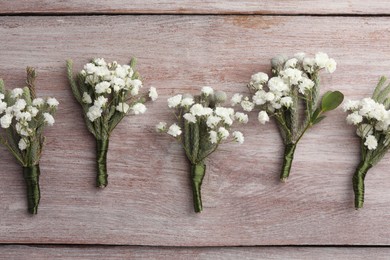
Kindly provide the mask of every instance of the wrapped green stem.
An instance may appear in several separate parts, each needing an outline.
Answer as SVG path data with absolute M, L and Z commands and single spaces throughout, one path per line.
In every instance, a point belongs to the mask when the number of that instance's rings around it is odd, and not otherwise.
M 366 175 L 368 171 L 372 166 L 373 165 L 365 161 L 362 161 L 358 166 L 354 175 L 352 179 L 354 193 L 355 195 L 355 208 L 358 209 L 363 207 L 364 201 L 364 180 Z
M 97 173 L 96 186 L 102 188 L 106 187 L 108 183 L 107 164 L 107 155 L 109 144 L 109 140 L 108 138 L 106 139 L 96 140 L 97 146 Z
M 23 175 L 26 183 L 27 189 L 27 195 L 28 209 L 29 213 L 33 214 L 37 214 L 40 197 L 39 179 L 40 171 L 39 164 L 31 166 L 23 167 Z
M 200 163 L 196 164 L 191 164 L 191 180 L 193 192 L 194 209 L 196 213 L 200 213 L 203 209 L 202 205 L 201 194 L 201 187 L 203 179 L 205 175 L 206 169 L 206 165 L 203 163 Z
M 283 162 L 282 171 L 280 176 L 280 180 L 283 182 L 286 182 L 289 176 L 293 160 L 296 147 L 297 144 L 295 143 L 290 143 L 286 145 L 285 144 L 285 149 Z

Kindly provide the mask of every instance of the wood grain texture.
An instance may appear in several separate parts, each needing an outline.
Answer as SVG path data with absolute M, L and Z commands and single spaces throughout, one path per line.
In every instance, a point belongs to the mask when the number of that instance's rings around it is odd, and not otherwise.
M 23 86 L 26 65 L 34 65 L 39 73 L 37 84 L 39 95 L 54 95 L 61 101 L 55 126 L 47 130 L 47 143 L 41 163 L 41 185 L 42 197 L 38 216 L 32 217 L 26 213 L 25 190 L 20 168 L 4 149 L 0 149 L 1 180 L 0 185 L 0 243 L 104 244 L 186 246 L 281 245 L 390 245 L 390 182 L 388 178 L 390 163 L 388 156 L 367 175 L 366 182 L 367 191 L 365 209 L 354 211 L 351 178 L 359 159 L 358 140 L 352 127 L 346 125 L 344 113 L 339 109 L 329 114 L 328 118 L 305 135 L 297 149 L 291 177 L 286 185 L 278 182 L 282 153 L 281 139 L 274 124 L 260 126 L 256 121 L 256 113 L 250 115 L 251 122 L 243 129 L 247 139 L 244 145 L 225 144 L 210 158 L 203 188 L 204 212 L 200 214 L 193 213 L 187 162 L 181 148 L 173 139 L 153 133 L 154 125 L 161 120 L 173 121 L 165 100 L 174 93 L 189 92 L 195 93 L 201 86 L 208 85 L 232 93 L 246 90 L 245 85 L 255 71 L 270 71 L 269 58 L 278 53 L 292 54 L 301 50 L 311 53 L 321 50 L 326 52 L 338 61 L 338 69 L 333 75 L 322 75 L 323 90 L 338 89 L 344 92 L 347 98 L 359 98 L 369 95 L 381 75 L 389 75 L 390 61 L 390 18 L 315 17 L 203 16 L 96 16 L 88 17 L 0 17 L 0 73 L 8 87 Z M 103 190 L 94 189 L 95 167 L 95 144 L 85 127 L 79 108 L 72 95 L 65 76 L 65 59 L 73 57 L 77 70 L 92 56 L 127 62 L 131 56 L 137 56 L 145 87 L 158 86 L 161 98 L 150 106 L 144 117 L 127 117 L 113 133 L 108 156 L 109 186 Z
M 26 259 L 33 260 L 49 259 L 70 260 L 98 260 L 102 259 L 106 260 L 121 259 L 139 259 L 143 260 L 152 259 L 176 259 L 180 260 L 193 259 L 211 259 L 216 260 L 225 259 L 241 259 L 245 260 L 258 259 L 287 259 L 296 260 L 316 259 L 327 260 L 348 259 L 363 260 L 368 259 L 387 260 L 390 253 L 390 248 L 344 248 L 298 247 L 274 247 L 270 248 L 264 247 L 245 247 L 217 248 L 213 247 L 209 248 L 183 248 L 161 247 L 114 246 L 44 246 L 34 246 L 9 245 L 0 247 L 0 259 L 5 259 L 22 260 Z
M 337 0 L 322 1 L 320 0 L 285 0 L 281 1 L 275 0 L 266 1 L 250 0 L 207 0 L 183 0 L 179 1 L 155 0 L 150 0 L 146 1 L 140 0 L 129 1 L 123 0 L 114 0 L 110 1 L 100 0 L 69 0 L 61 1 L 39 0 L 20 0 L 14 1 L 0 0 L 0 14 L 7 14 L 30 13 L 43 14 L 47 13 L 54 14 L 88 14 L 95 13 L 118 14 L 138 14 L 142 13 L 147 14 L 155 13 L 162 14 L 311 14 L 390 14 L 390 7 L 387 0 L 374 0 L 370 1 L 358 0 L 341 1 Z

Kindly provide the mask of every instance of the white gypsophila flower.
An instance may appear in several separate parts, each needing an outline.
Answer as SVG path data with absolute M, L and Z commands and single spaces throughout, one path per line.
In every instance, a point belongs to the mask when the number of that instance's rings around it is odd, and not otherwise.
M 330 58 L 327 63 L 326 62 L 325 68 L 328 73 L 332 73 L 336 70 L 337 64 L 335 60 L 331 58 Z
M 26 136 L 26 137 L 30 135 L 31 133 L 32 135 L 32 128 L 31 130 L 28 126 L 28 123 L 18 123 L 20 122 L 16 123 L 15 128 L 18 134 L 22 136 Z
M 229 131 L 224 127 L 219 127 L 218 131 L 218 135 L 221 140 L 225 140 L 227 139 L 229 135 Z
M 366 140 L 364 144 L 369 150 L 375 150 L 377 147 L 378 143 L 376 137 L 372 135 L 368 135 L 366 138 Z
M 193 114 L 189 113 L 187 113 L 183 115 L 183 118 L 187 120 L 188 122 L 192 123 L 196 123 L 196 118 Z
M 282 78 L 278 77 L 272 77 L 268 82 L 268 86 L 271 92 L 272 91 L 274 93 L 287 93 L 289 92 L 289 88 L 287 84 L 286 84 Z
M 87 115 L 88 119 L 92 122 L 96 120 L 97 118 L 101 117 L 102 112 L 103 112 L 101 108 L 102 107 L 99 107 L 94 105 L 90 107 L 87 113 Z
M 315 65 L 316 63 L 314 58 L 311 58 L 307 57 L 303 59 L 303 68 L 306 72 L 311 73 L 315 72 L 314 71 Z
M 288 108 L 290 108 L 292 106 L 293 102 L 292 98 L 290 97 L 282 97 L 280 100 L 280 104 L 285 107 Z
M 299 52 L 295 54 L 294 53 L 294 57 L 299 61 L 303 61 L 304 57 L 305 59 L 306 54 L 303 52 Z
M 248 123 L 248 115 L 244 113 L 238 112 L 236 112 L 235 115 L 235 119 L 236 119 L 240 122 L 245 124 Z
M 282 106 L 279 101 L 281 100 L 278 101 L 273 101 L 270 103 L 271 107 L 275 110 L 281 109 L 282 107 Z
M 358 109 L 360 105 L 360 101 L 358 100 L 348 100 L 343 104 L 343 108 L 344 112 L 349 111 L 357 110 Z
M 346 120 L 348 124 L 351 124 L 356 125 L 362 122 L 363 121 L 363 117 L 356 111 L 352 113 L 347 116 Z
M 25 150 L 27 147 L 28 146 L 25 140 L 23 139 L 25 138 L 21 138 L 19 142 L 18 141 L 18 146 L 21 151 Z
M 257 105 L 261 105 L 265 104 L 267 100 L 266 99 L 266 94 L 268 93 L 263 90 L 261 90 L 257 91 L 253 96 L 252 99 L 254 104 Z
M 182 95 L 181 94 L 177 94 L 179 95 L 176 95 L 170 98 L 169 97 L 167 101 L 168 103 L 168 107 L 171 108 L 175 108 L 181 103 L 182 99 Z
M 82 102 L 83 102 L 87 104 L 91 104 L 92 103 L 92 99 L 90 95 L 86 92 L 83 93 Z
M 167 128 L 167 123 L 165 122 L 159 122 L 156 126 L 156 131 L 159 132 L 165 132 Z
M 240 144 L 243 144 L 244 140 L 244 138 L 243 134 L 239 131 L 236 131 L 232 133 L 234 140 Z
M 154 87 L 150 87 L 149 92 L 149 96 L 153 102 L 154 101 L 158 98 L 158 96 L 157 89 Z
M 302 78 L 302 71 L 298 69 L 292 68 L 288 68 L 280 72 L 280 74 L 283 78 L 288 80 L 288 82 L 292 85 L 297 85 Z
M 85 83 L 90 85 L 93 86 L 99 82 L 100 80 L 99 76 L 98 76 L 94 74 L 86 76 L 85 81 Z
M 298 90 L 301 94 L 305 94 L 307 90 L 311 90 L 314 87 L 315 83 L 311 80 L 307 78 L 303 77 L 302 78 L 298 86 L 299 90 Z
M 175 137 L 176 137 L 180 135 L 181 135 L 182 132 L 180 127 L 175 123 L 173 124 L 169 127 L 169 128 L 167 133 L 172 136 Z
M 181 106 L 184 107 L 188 107 L 192 105 L 193 103 L 194 105 L 194 101 L 192 97 L 186 97 L 182 99 L 181 102 Z
M 3 100 L 5 97 L 6 96 L 2 93 L 0 93 L 0 100 Z
M 214 93 L 214 92 L 213 88 L 212 88 L 208 86 L 204 86 L 201 91 L 205 96 L 213 95 Z
M 106 81 L 102 81 L 104 82 L 101 82 L 96 85 L 95 86 L 95 91 L 97 94 L 110 93 L 111 93 L 110 83 Z
M 22 110 L 26 107 L 27 104 L 25 100 L 23 99 L 18 99 L 14 105 L 12 106 L 12 110 L 16 113 Z
M 50 126 L 52 126 L 55 122 L 54 118 L 51 114 L 47 113 L 43 113 L 44 119 L 45 122 Z
M 128 104 L 123 102 L 119 102 L 117 106 L 116 105 L 116 110 L 123 113 L 127 113 L 129 109 L 129 105 Z
M 325 68 L 325 67 L 329 60 L 329 56 L 325 53 L 321 52 L 317 52 L 319 53 L 316 53 L 315 57 L 315 61 L 316 65 L 320 68 Z
M 127 72 L 126 68 L 120 65 L 119 64 L 115 70 L 115 72 L 116 76 L 122 78 L 122 79 L 126 77 L 127 76 Z
M 111 74 L 110 70 L 107 67 L 101 66 L 97 67 L 96 68 L 94 74 L 95 77 L 100 78 L 105 78 Z
M 234 117 L 234 109 L 230 108 L 220 107 L 216 107 L 215 110 L 215 114 L 220 117 L 221 117 L 225 124 L 232 125 L 233 123 L 232 117 L 233 119 Z
M 11 126 L 13 116 L 9 114 L 7 114 L 3 115 L 0 119 L 0 123 L 2 128 L 7 129 L 5 128 L 9 128 L 10 124 Z
M 22 96 L 23 92 L 23 89 L 21 88 L 16 88 L 12 90 L 11 93 L 11 98 L 15 98 L 14 99 L 19 97 Z
M 211 115 L 211 116 L 208 117 L 206 123 L 209 128 L 213 128 L 217 126 L 222 119 L 223 118 L 219 118 L 221 117 Z
M 47 102 L 47 104 L 51 107 L 56 107 L 60 104 L 59 103 L 56 98 L 48 98 L 46 102 Z
M 240 103 L 241 103 L 243 97 L 244 96 L 238 93 L 235 93 L 231 99 L 231 105 L 234 106 Z
M 123 89 L 125 88 L 125 82 L 122 78 L 116 77 L 111 79 L 110 83 L 114 91 L 114 92 L 118 92 Z
M 275 100 L 275 94 L 271 92 L 266 92 L 268 93 L 265 93 L 264 97 L 266 101 L 271 101 Z
M 131 107 L 131 109 L 133 113 L 134 114 L 136 115 L 145 113 L 147 109 L 145 105 L 142 103 L 137 103 Z
M 5 111 L 7 107 L 7 103 L 5 102 L 0 101 L 0 114 L 1 114 Z
M 108 98 L 106 98 L 103 96 L 99 96 L 94 102 L 94 106 L 100 107 L 104 107 L 107 102 L 108 102 Z
M 288 60 L 287 60 L 284 67 L 285 69 L 290 68 L 296 68 L 298 60 L 297 58 L 292 58 Z
M 107 66 L 107 64 L 104 59 L 105 58 L 95 58 L 94 60 L 93 58 L 93 63 L 97 65 L 98 66 Z
M 30 113 L 28 112 L 18 112 L 15 117 L 17 121 L 31 121 L 32 117 Z
M 32 115 L 30 116 L 35 117 L 39 112 L 39 111 L 36 107 L 32 106 L 28 106 L 27 109 L 27 111 Z
M 212 130 L 210 131 L 209 132 L 209 139 L 212 144 L 216 144 L 218 141 L 218 135 L 216 131 Z
M 38 107 L 44 104 L 44 100 L 41 98 L 34 98 L 32 102 L 33 106 L 38 106 Z
M 84 70 L 87 74 L 91 74 L 95 73 L 96 69 L 96 65 L 92 63 L 89 63 L 85 64 L 83 68 Z
M 131 86 L 138 88 L 142 88 L 142 81 L 138 79 L 134 79 L 130 81 Z
M 251 78 L 250 85 L 254 87 L 255 90 L 259 90 L 262 89 L 264 83 L 265 84 L 268 80 L 268 76 L 267 74 L 262 72 L 258 72 L 258 73 L 252 75 Z
M 190 113 L 195 116 L 204 116 L 212 114 L 213 110 L 212 109 L 208 107 L 204 107 L 200 104 L 194 104 L 190 109 Z
M 131 89 L 130 94 L 133 96 L 135 96 L 139 94 L 139 89 L 141 89 L 137 86 L 133 86 Z
M 368 124 L 363 124 L 359 125 L 356 131 L 356 133 L 359 137 L 364 138 L 369 135 L 372 135 L 373 133 L 373 129 L 372 125 Z
M 250 101 L 249 100 L 247 97 L 242 101 L 241 102 L 241 106 L 245 112 L 246 111 L 249 112 L 253 110 L 255 105 L 255 104 Z
M 269 117 L 266 111 L 260 111 L 258 115 L 258 119 L 261 124 L 266 124 L 264 123 L 269 122 Z

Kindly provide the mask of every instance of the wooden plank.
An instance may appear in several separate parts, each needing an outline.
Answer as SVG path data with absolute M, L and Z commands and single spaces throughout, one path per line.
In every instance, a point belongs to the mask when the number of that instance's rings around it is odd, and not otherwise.
M 249 247 L 241 247 L 221 248 L 217 247 L 201 248 L 188 248 L 154 247 L 122 246 L 82 246 L 36 246 L 14 245 L 8 245 L 4 246 L 0 246 L 0 259 L 14 259 L 21 260 L 25 259 L 34 260 L 48 259 L 71 260 L 75 260 L 79 259 L 86 260 L 90 259 L 97 260 L 102 259 L 106 260 L 117 259 L 140 259 L 144 260 L 149 259 L 211 259 L 215 260 L 224 259 L 241 259 L 245 260 L 256 259 L 297 259 L 301 260 L 310 259 L 332 260 L 343 259 L 349 259 L 364 260 L 366 259 L 387 260 L 390 254 L 390 248 L 365 248 L 343 247 Z
M 210 85 L 230 93 L 242 91 L 251 74 L 258 71 L 269 71 L 269 58 L 278 53 L 292 53 L 303 50 L 311 54 L 320 50 L 327 52 L 339 62 L 339 68 L 333 75 L 323 75 L 323 90 L 340 89 L 349 98 L 360 98 L 369 94 L 380 75 L 388 75 L 390 66 L 390 34 L 385 33 L 390 27 L 390 18 L 316 17 L 204 16 L 95 16 L 87 17 L 0 17 L 0 73 L 9 87 L 23 86 L 26 65 L 34 65 L 39 73 L 38 90 L 41 95 L 55 95 L 61 102 L 55 126 L 47 130 L 47 144 L 41 163 L 41 179 L 42 197 L 39 214 L 33 218 L 26 213 L 25 191 L 20 168 L 5 150 L 1 148 L 0 217 L 0 243 L 114 244 L 184 246 L 269 245 L 390 245 L 390 199 L 388 173 L 390 162 L 387 157 L 369 173 L 366 179 L 367 194 L 365 208 L 359 211 L 354 211 L 351 178 L 358 161 L 358 138 L 354 136 L 354 129 L 345 123 L 345 115 L 340 109 L 329 114 L 328 118 L 305 136 L 297 149 L 291 177 L 287 184 L 278 183 L 282 152 L 281 140 L 274 124 L 260 126 L 256 121 L 256 114 L 251 114 L 249 124 L 243 129 L 246 136 L 245 145 L 226 144 L 208 161 L 208 171 L 203 185 L 204 213 L 193 214 L 187 163 L 180 146 L 171 139 L 153 133 L 154 125 L 161 120 L 174 120 L 166 107 L 166 98 L 178 92 L 196 92 L 200 86 Z M 95 167 L 94 139 L 87 132 L 78 106 L 73 98 L 65 76 L 65 59 L 74 57 L 77 70 L 93 56 L 116 59 L 121 63 L 127 62 L 130 55 L 138 57 L 140 71 L 146 87 L 157 86 L 162 97 L 148 109 L 147 116 L 126 118 L 112 136 L 108 157 L 109 185 L 105 190 L 94 189 Z
M 212 0 L 207 1 L 201 0 L 183 0 L 179 1 L 157 0 L 147 1 L 137 0 L 133 1 L 117 0 L 108 1 L 102 0 L 90 0 L 86 1 L 76 0 L 57 1 L 43 0 L 22 0 L 14 1 L 0 0 L 0 14 L 7 14 L 34 13 L 43 14 L 47 13 L 52 14 L 85 14 L 94 13 L 117 14 L 137 14 L 141 13 L 146 14 L 150 13 L 167 14 L 390 14 L 390 7 L 387 0 L 377 0 L 369 1 L 359 0 L 347 1 L 331 0 L 327 1 L 315 0 L 288 0 L 280 1 L 274 0 L 268 1 L 246 0 L 222 0 L 224 1 Z

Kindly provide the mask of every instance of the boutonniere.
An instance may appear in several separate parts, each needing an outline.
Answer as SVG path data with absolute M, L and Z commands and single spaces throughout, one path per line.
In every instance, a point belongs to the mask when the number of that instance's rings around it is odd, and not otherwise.
M 179 94 L 168 99 L 168 107 L 174 110 L 175 117 L 177 118 L 177 122 L 169 126 L 164 122 L 160 122 L 156 127 L 157 132 L 163 132 L 177 139 L 181 144 L 190 163 L 190 175 L 193 192 L 194 210 L 198 213 L 202 211 L 201 188 L 202 182 L 206 172 L 206 161 L 207 157 L 217 150 L 218 146 L 223 142 L 229 139 L 241 144 L 245 141 L 242 132 L 234 131 L 231 135 L 229 131 L 236 120 L 243 123 L 248 123 L 248 116 L 240 112 L 236 112 L 231 108 L 221 106 L 226 99 L 226 93 L 219 91 L 215 91 L 210 87 L 203 87 L 201 94 L 194 97 L 188 94 L 184 95 Z
M 269 121 L 271 116 L 275 119 L 279 128 L 285 147 L 284 157 L 282 171 L 280 175 L 280 179 L 283 183 L 288 179 L 296 147 L 306 131 L 314 125 L 317 124 L 325 118 L 324 113 L 338 107 L 343 102 L 343 95 L 340 91 L 326 92 L 320 99 L 320 71 L 325 70 L 329 73 L 333 73 L 336 68 L 336 62 L 324 53 L 317 53 L 314 58 L 307 57 L 302 53 L 298 53 L 292 58 L 287 58 L 281 55 L 277 56 L 271 60 L 272 68 L 272 76 L 270 79 L 267 74 L 260 72 L 252 75 L 251 80 L 248 85 L 251 96 L 243 98 L 242 94 L 235 94 L 232 99 L 232 105 L 240 104 L 245 111 L 251 111 L 255 108 L 259 108 L 258 118 L 259 122 L 264 124 Z
M 116 62 L 106 63 L 104 59 L 99 58 L 93 60 L 85 65 L 83 70 L 78 73 L 76 79 L 73 78 L 72 63 L 71 59 L 67 61 L 67 72 L 72 91 L 76 99 L 82 107 L 86 125 L 88 129 L 96 139 L 97 165 L 97 173 L 96 186 L 103 188 L 107 186 L 107 155 L 110 135 L 115 128 L 126 115 L 131 114 L 137 115 L 142 114 L 147 110 L 144 104 L 147 100 L 155 100 L 158 96 L 156 89 L 152 86 L 149 90 L 149 93 L 141 94 L 142 83 L 139 73 L 135 71 L 135 59 L 132 59 L 129 65 L 121 65 Z
M 12 154 L 23 168 L 23 174 L 27 187 L 27 193 L 28 211 L 32 214 L 37 214 L 40 197 L 40 190 L 39 183 L 40 169 L 39 164 L 44 144 L 45 138 L 43 135 L 43 131 L 46 125 L 52 126 L 55 121 L 53 117 L 59 103 L 55 98 L 50 98 L 44 99 L 36 97 L 35 86 L 36 73 L 33 68 L 27 67 L 27 86 L 23 88 L 15 88 L 12 90 L 5 90 L 4 83 L 0 78 L 0 125 L 4 132 L 0 136 L 0 141 Z
M 361 159 L 352 180 L 355 197 L 355 208 L 358 209 L 363 207 L 364 199 L 364 179 L 369 169 L 379 162 L 388 151 L 390 147 L 390 99 L 389 95 L 390 91 L 390 84 L 385 87 L 386 78 L 382 76 L 371 98 L 365 98 L 361 100 L 352 101 L 350 100 L 344 103 L 344 110 L 350 112 L 346 119 L 348 124 L 355 125 L 357 129 L 356 133 L 361 139 L 360 149 L 361 153 Z

